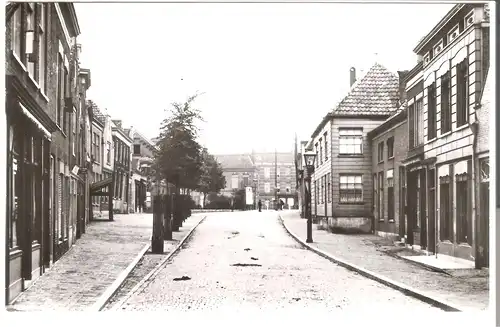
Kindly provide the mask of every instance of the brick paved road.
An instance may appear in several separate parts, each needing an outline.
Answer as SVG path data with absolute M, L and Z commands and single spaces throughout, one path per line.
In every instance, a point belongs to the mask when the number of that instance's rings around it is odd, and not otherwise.
M 78 240 L 73 248 L 68 252 L 28 290 L 22 294 L 10 309 L 22 311 L 69 310 L 83 310 L 94 304 L 97 300 L 121 273 L 131 263 L 141 250 L 150 240 L 152 228 L 152 214 L 131 214 L 127 215 L 116 215 L 113 222 L 105 220 L 91 223 L 87 228 L 86 233 Z
M 483 271 L 470 271 L 457 276 L 452 276 L 428 270 L 418 265 L 388 255 L 377 250 L 373 243 L 380 242 L 381 238 L 375 235 L 351 235 L 333 234 L 324 230 L 317 230 L 317 226 L 313 225 L 313 246 L 318 248 L 346 261 L 387 277 L 396 281 L 459 305 L 465 308 L 477 310 L 487 309 L 489 301 L 489 281 L 488 274 Z M 306 240 L 306 219 L 301 219 L 297 211 L 281 211 L 286 227 L 302 240 Z
M 222 309 L 237 306 L 241 308 L 277 309 L 304 308 L 328 310 L 344 310 L 355 309 L 361 313 L 364 309 L 390 309 L 393 313 L 397 309 L 436 311 L 440 310 L 343 268 L 303 248 L 288 235 L 279 221 L 276 212 L 254 212 L 224 213 L 209 216 L 195 231 L 187 247 L 178 253 L 167 266 L 163 268 L 153 281 L 141 289 L 128 300 L 120 310 L 167 310 L 181 311 Z M 172 280 L 187 275 L 191 280 L 179 281 Z M 234 264 L 258 264 L 262 266 L 233 266 Z

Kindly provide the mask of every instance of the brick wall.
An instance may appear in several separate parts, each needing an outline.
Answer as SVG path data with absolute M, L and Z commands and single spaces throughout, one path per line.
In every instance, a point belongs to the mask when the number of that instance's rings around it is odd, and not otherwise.
M 379 231 L 384 233 L 399 234 L 400 218 L 401 183 L 399 173 L 400 167 L 402 166 L 401 162 L 406 158 L 408 149 L 408 131 L 407 120 L 396 124 L 381 132 L 373 138 L 371 147 L 372 155 L 372 182 L 373 180 L 373 174 L 377 173 L 377 182 L 378 180 L 378 173 L 384 171 L 383 202 L 383 217 L 379 220 L 377 204 L 377 199 L 373 205 L 374 215 L 375 231 Z M 394 190 L 394 222 L 388 222 L 388 200 L 387 171 L 393 168 Z M 390 137 L 394 137 L 394 159 L 388 159 L 387 150 L 387 141 Z M 384 161 L 381 163 L 378 162 L 378 146 L 380 142 L 384 142 Z M 377 197 L 379 196 L 379 186 L 377 183 Z

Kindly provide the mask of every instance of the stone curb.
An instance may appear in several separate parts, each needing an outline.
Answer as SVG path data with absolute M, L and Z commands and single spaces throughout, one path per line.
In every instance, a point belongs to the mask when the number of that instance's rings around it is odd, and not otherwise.
M 91 311 L 99 311 L 105 306 L 108 301 L 116 292 L 138 263 L 143 256 L 147 252 L 151 245 L 148 243 L 143 247 L 139 253 L 124 271 L 123 270 L 114 282 L 113 282 L 99 298 L 88 310 Z
M 205 220 L 207 216 L 205 216 L 195 225 L 191 229 L 184 237 L 168 255 L 154 268 L 138 283 L 127 293 L 123 299 L 118 302 L 112 307 L 108 311 L 116 311 L 121 308 L 126 301 L 141 288 L 145 288 L 149 284 L 165 265 L 172 256 L 180 250 L 182 246 L 189 238 L 197 227 Z M 112 297 L 110 296 L 107 300 L 108 300 Z M 99 309 L 100 311 L 104 305 Z
M 308 249 L 325 258 L 347 269 L 358 273 L 363 276 L 376 281 L 410 296 L 414 297 L 424 302 L 435 306 L 445 311 L 456 312 L 470 311 L 470 310 L 462 308 L 454 304 L 451 304 L 446 301 L 437 298 L 398 282 L 392 280 L 381 275 L 345 261 L 308 244 L 300 239 L 299 237 L 289 230 L 285 223 L 283 218 L 279 215 L 280 222 L 291 237 Z

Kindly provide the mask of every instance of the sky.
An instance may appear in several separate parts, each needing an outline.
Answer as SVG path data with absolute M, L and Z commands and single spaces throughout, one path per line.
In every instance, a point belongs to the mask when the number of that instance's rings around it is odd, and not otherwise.
M 377 61 L 395 74 L 400 70 L 409 70 L 415 66 L 417 58 L 413 51 L 419 40 L 427 34 L 451 8 L 454 4 L 386 4 L 350 3 L 296 4 L 106 3 L 75 3 L 81 34 L 78 41 L 82 46 L 82 67 L 91 69 L 92 84 L 87 96 L 115 119 L 121 119 L 124 126 L 132 126 L 150 139 L 159 135 L 159 126 L 172 102 L 184 102 L 190 94 L 200 93 L 193 106 L 201 110 L 205 122 L 200 122 L 201 133 L 199 142 L 214 154 L 247 153 L 251 151 L 293 151 L 295 134 L 299 140 L 307 140 L 323 118 L 349 92 L 349 68 L 356 67 L 358 77 Z

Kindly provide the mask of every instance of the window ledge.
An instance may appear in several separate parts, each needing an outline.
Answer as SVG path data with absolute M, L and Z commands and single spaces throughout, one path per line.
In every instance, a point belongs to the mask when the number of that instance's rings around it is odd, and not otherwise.
M 38 90 L 40 90 L 40 86 L 35 80 L 33 76 L 31 76 L 28 72 L 28 77 L 31 82 L 36 88 Z
M 394 156 L 390 157 L 389 156 L 388 160 L 394 160 Z
M 49 102 L 49 99 L 46 95 L 42 89 L 39 90 L 40 94 L 47 103 Z
M 395 220 L 393 219 L 388 220 L 389 223 L 395 223 Z
M 340 205 L 363 205 L 367 202 L 339 202 Z
M 451 129 L 450 131 L 446 132 L 445 133 L 440 135 L 440 137 L 445 137 L 449 135 L 451 135 L 452 131 Z
M 380 161 L 377 163 L 380 164 L 384 163 L 384 160 Z
M 459 131 L 467 128 L 468 126 L 469 128 L 469 122 L 467 122 L 462 125 L 457 127 L 454 131 Z
M 341 158 L 361 158 L 365 156 L 362 154 L 339 154 L 338 157 Z
M 26 72 L 28 71 L 26 66 L 23 64 L 21 60 L 16 53 L 12 50 L 11 49 L 11 54 L 12 56 L 20 67 Z

